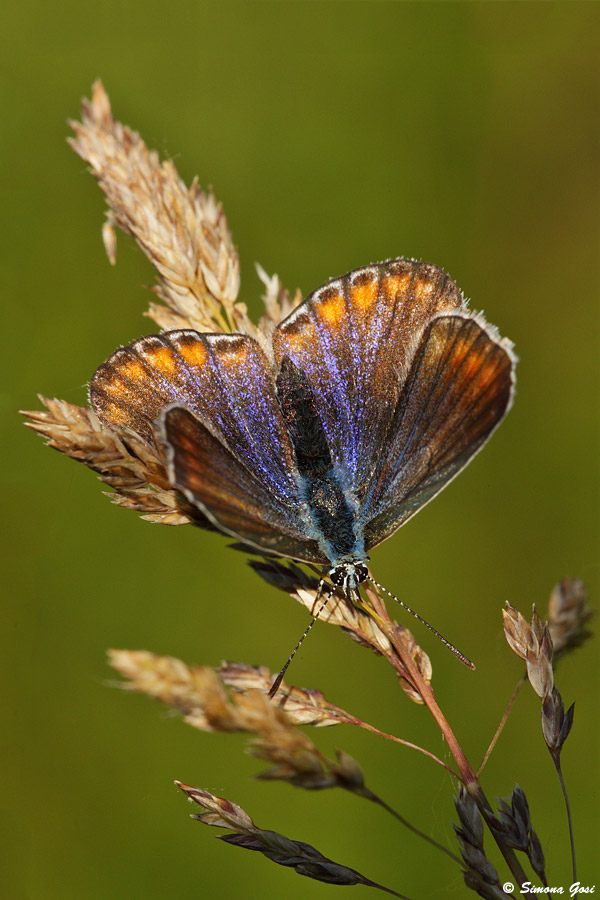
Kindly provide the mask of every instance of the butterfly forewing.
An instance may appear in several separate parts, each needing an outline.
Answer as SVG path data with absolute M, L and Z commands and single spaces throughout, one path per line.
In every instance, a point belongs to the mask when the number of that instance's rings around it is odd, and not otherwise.
M 175 331 L 142 339 L 117 351 L 96 372 L 90 384 L 90 403 L 102 422 L 111 426 L 130 427 L 149 441 L 154 441 L 154 425 L 162 410 L 174 403 L 186 406 L 229 450 L 236 459 L 267 487 L 274 502 L 293 509 L 296 490 L 293 455 L 290 440 L 275 396 L 273 374 L 264 353 L 252 338 L 242 335 L 206 335 L 191 331 Z
M 316 291 L 277 327 L 274 336 L 274 351 L 278 364 L 286 356 L 307 375 L 317 399 L 317 407 L 335 462 L 347 480 L 347 486 L 360 499 L 366 495 L 372 471 L 386 443 L 398 396 L 409 371 L 412 356 L 423 330 L 435 315 L 465 308 L 462 295 L 454 283 L 436 266 L 405 260 L 395 260 L 354 271 Z

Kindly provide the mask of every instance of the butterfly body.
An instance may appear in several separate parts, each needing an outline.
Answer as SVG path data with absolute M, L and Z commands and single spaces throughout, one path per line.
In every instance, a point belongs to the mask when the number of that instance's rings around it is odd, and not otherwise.
M 364 538 L 360 524 L 360 504 L 345 483 L 345 475 L 334 463 L 319 414 L 315 397 L 305 373 L 291 362 L 287 356 L 282 359 L 281 369 L 276 379 L 276 393 L 293 447 L 297 467 L 299 500 L 305 507 L 306 530 L 318 545 L 334 570 L 340 567 L 344 569 L 366 561 Z
M 117 351 L 96 372 L 89 387 L 92 407 L 107 427 L 134 430 L 146 440 L 164 448 L 169 481 L 195 512 L 197 524 L 217 529 L 263 551 L 325 566 L 331 580 L 351 596 L 367 575 L 368 551 L 388 537 L 434 496 L 471 460 L 503 418 L 512 401 L 515 363 L 510 344 L 467 307 L 455 283 L 436 266 L 399 259 L 353 271 L 314 292 L 275 328 L 269 345 L 242 334 L 216 335 L 183 330 L 147 337 Z

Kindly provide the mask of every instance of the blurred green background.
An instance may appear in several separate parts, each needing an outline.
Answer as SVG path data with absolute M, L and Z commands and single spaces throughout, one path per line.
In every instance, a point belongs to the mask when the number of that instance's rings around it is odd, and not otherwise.
M 149 145 L 174 158 L 182 176 L 213 187 L 226 210 L 242 262 L 242 298 L 257 315 L 261 288 L 253 262 L 305 293 L 352 268 L 400 254 L 442 265 L 502 333 L 513 339 L 521 359 L 516 406 L 484 452 L 434 503 L 373 555 L 373 572 L 478 662 L 471 674 L 418 625 L 413 632 L 432 657 L 438 699 L 474 764 L 478 764 L 523 667 L 503 641 L 500 610 L 507 599 L 527 614 L 533 601 L 543 610 L 552 585 L 567 573 L 585 579 L 597 603 L 599 583 L 598 461 L 599 147 L 600 7 L 593 3 L 264 3 L 118 2 L 49 4 L 27 0 L 4 9 L 1 94 L 3 162 L 2 276 L 5 341 L 2 389 L 4 536 L 3 684 L 8 694 L 2 730 L 4 888 L 11 900 L 164 900 L 178 896 L 329 898 L 339 891 L 213 840 L 217 831 L 194 822 L 173 778 L 205 787 L 242 805 L 260 825 L 315 845 L 320 851 L 413 898 L 469 896 L 457 867 L 376 808 L 342 792 L 313 793 L 251 780 L 262 766 L 244 753 L 244 737 L 197 733 L 145 698 L 111 690 L 106 647 L 144 648 L 211 665 L 224 658 L 279 667 L 308 621 L 301 607 L 259 582 L 219 536 L 143 523 L 134 513 L 111 506 L 91 472 L 49 450 L 17 421 L 17 409 L 35 407 L 37 391 L 82 404 L 91 372 L 117 346 L 153 330 L 143 312 L 154 272 L 132 242 L 121 237 L 116 268 L 108 266 L 100 238 L 104 204 L 92 177 L 65 143 L 67 124 L 97 76 L 104 80 L 116 117 L 138 129 Z M 308 639 L 290 672 L 293 683 L 321 688 L 330 700 L 444 757 L 448 753 L 427 712 L 407 700 L 384 663 L 323 624 Z M 523 786 L 548 858 L 549 884 L 570 885 L 569 854 L 561 796 L 539 730 L 539 702 L 526 688 L 483 776 L 489 798 Z M 338 728 L 311 733 L 327 753 L 341 746 L 362 764 L 369 786 L 419 827 L 453 848 L 453 783 L 424 757 L 364 734 Z M 591 644 L 561 663 L 556 681 L 567 703 L 577 700 L 576 726 L 563 754 L 584 884 L 597 878 L 597 648 Z

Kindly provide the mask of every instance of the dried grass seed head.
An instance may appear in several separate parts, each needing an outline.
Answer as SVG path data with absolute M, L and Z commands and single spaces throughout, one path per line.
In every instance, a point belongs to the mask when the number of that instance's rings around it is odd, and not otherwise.
M 587 605 L 587 590 L 585 585 L 580 579 L 564 578 L 554 586 L 550 596 L 548 607 L 548 623 L 554 649 L 554 660 L 579 647 L 591 637 L 591 631 L 586 627 L 593 614 L 593 610 Z
M 112 118 L 109 98 L 98 80 L 93 87 L 92 99 L 82 101 L 82 120 L 70 122 L 76 137 L 69 139 L 70 146 L 89 166 L 105 196 L 109 208 L 108 225 L 132 235 L 157 270 L 159 284 L 155 291 L 166 307 L 153 304 L 149 313 L 161 327 L 172 328 L 190 327 L 200 331 L 255 330 L 248 319 L 245 306 L 236 302 L 239 289 L 239 261 L 222 209 L 211 192 L 203 193 L 194 180 L 189 190 L 180 178 L 172 161 L 160 162 L 157 152 L 149 150 L 138 133 Z M 115 256 L 111 240 L 108 254 Z
M 522 659 L 526 661 L 528 678 L 534 690 L 542 700 L 553 689 L 553 676 L 552 659 L 553 655 L 552 644 L 548 623 L 542 624 L 534 605 L 530 624 L 507 600 L 503 614 L 505 637 L 512 650 Z
M 157 270 L 159 285 L 153 289 L 162 302 L 151 302 L 148 314 L 162 329 L 193 329 L 203 332 L 241 331 L 263 340 L 278 315 L 284 317 L 301 298 L 297 295 L 292 302 L 275 275 L 270 279 L 261 271 L 267 288 L 264 328 L 256 328 L 248 317 L 245 305 L 237 301 L 239 286 L 239 260 L 223 211 L 212 192 L 202 192 L 195 180 L 189 189 L 181 180 L 172 161 L 160 162 L 157 152 L 149 150 L 139 134 L 113 118 L 108 97 L 100 80 L 93 85 L 92 100 L 82 100 L 81 121 L 70 122 L 76 137 L 68 139 L 72 148 L 90 167 L 108 203 L 107 219 L 102 228 L 102 237 L 110 263 L 116 263 L 116 227 L 132 236 Z M 28 411 L 29 425 L 46 438 L 48 445 L 94 469 L 113 492 L 109 495 L 115 504 L 137 510 L 148 521 L 161 524 L 185 524 L 191 521 L 209 528 L 208 520 L 200 519 L 169 485 L 162 449 L 158 442 L 150 445 L 125 429 L 103 427 L 91 410 L 61 401 L 40 398 L 48 411 Z

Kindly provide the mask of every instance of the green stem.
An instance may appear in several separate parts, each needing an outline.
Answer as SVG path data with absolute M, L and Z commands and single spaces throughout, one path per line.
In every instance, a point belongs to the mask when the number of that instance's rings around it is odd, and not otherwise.
M 577 881 L 576 868 L 576 862 L 574 838 L 572 818 L 571 810 L 565 783 L 562 773 L 560 762 L 560 754 L 551 753 L 561 786 L 565 803 L 568 820 L 568 825 L 571 849 L 572 867 L 572 880 L 574 884 Z
M 527 678 L 526 673 L 517 683 L 509 702 L 496 731 L 477 771 L 477 776 L 479 777 L 491 754 L 504 728 L 522 686 L 526 682 Z

